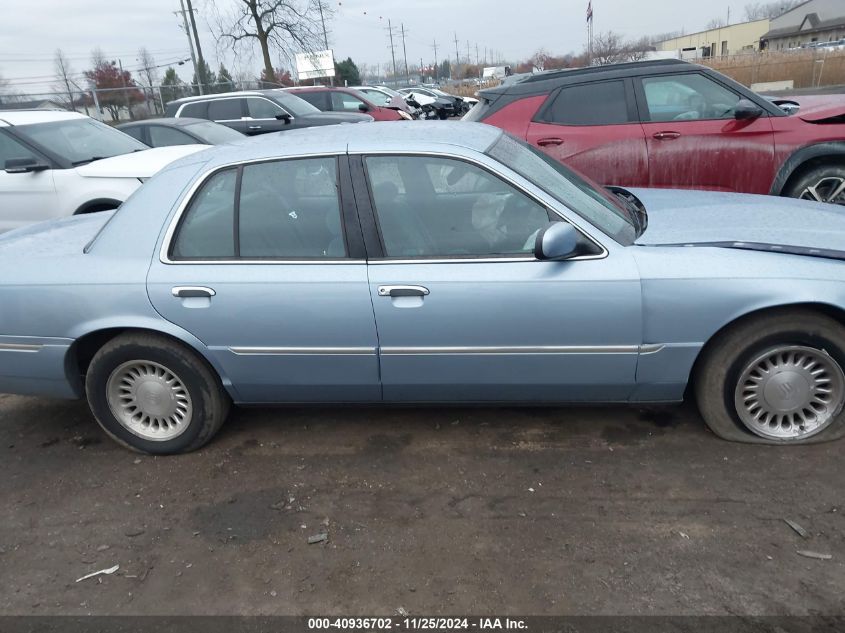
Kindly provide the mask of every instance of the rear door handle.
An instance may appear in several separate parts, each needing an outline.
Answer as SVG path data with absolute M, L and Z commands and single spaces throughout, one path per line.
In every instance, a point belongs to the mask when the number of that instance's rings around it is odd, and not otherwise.
M 216 292 L 212 288 L 199 286 L 178 286 L 172 288 L 172 296 L 180 298 L 209 298 L 215 296 Z
M 546 138 L 542 138 L 537 141 L 539 146 L 554 146 L 563 144 L 564 140 L 560 138 L 556 137 L 548 137 Z
M 660 140 L 670 140 L 679 138 L 682 135 L 678 132 L 670 131 L 661 131 L 653 134 L 653 138 Z
M 378 295 L 388 297 L 410 297 L 415 296 L 422 297 L 430 294 L 427 287 L 416 285 L 387 285 L 387 286 L 378 286 Z

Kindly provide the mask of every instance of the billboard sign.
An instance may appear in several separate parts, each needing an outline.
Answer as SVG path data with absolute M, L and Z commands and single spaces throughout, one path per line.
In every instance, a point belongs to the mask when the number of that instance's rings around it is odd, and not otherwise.
M 333 54 L 333 50 L 324 50 L 311 53 L 300 53 L 295 55 L 296 67 L 299 81 L 303 80 L 335 76 L 335 70 Z

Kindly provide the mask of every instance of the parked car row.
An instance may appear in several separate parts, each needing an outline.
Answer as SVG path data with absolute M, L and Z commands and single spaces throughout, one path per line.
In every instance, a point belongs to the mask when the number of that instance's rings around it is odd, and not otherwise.
M 606 185 L 701 189 L 782 195 L 845 205 L 845 95 L 807 96 L 788 100 L 783 107 L 709 68 L 677 60 L 650 61 L 539 73 L 509 84 L 479 92 L 480 102 L 463 118 L 495 125 L 532 144 L 543 152 Z
M 793 445 L 845 436 L 845 211 L 845 189 L 845 103 L 832 98 L 768 100 L 706 68 L 674 60 L 536 74 L 487 91 L 460 123 L 419 123 L 387 90 L 314 87 L 195 96 L 169 103 L 166 118 L 125 124 L 120 131 L 72 112 L 0 112 L 0 230 L 21 227 L 0 237 L 0 392 L 86 399 L 104 431 L 133 450 L 163 455 L 196 449 L 214 437 L 232 404 L 301 403 L 456 403 L 677 402 L 692 393 L 708 426 L 723 439 Z M 453 113 L 467 105 L 433 93 Z M 411 108 L 426 94 L 415 88 L 404 103 Z M 77 216 L 26 227 L 37 218 Z M 737 195 L 734 190 L 783 196 Z

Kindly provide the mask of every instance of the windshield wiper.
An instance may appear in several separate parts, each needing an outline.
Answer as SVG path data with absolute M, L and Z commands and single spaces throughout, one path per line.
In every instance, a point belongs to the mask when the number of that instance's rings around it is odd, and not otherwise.
M 75 167 L 102 159 L 109 158 L 108 156 L 94 156 L 89 158 L 72 162 L 71 165 Z
M 608 186 L 607 189 L 623 202 L 626 210 L 631 220 L 635 227 L 637 238 L 644 232 L 648 225 L 648 216 L 645 208 L 641 201 L 631 192 L 621 187 L 615 186 Z

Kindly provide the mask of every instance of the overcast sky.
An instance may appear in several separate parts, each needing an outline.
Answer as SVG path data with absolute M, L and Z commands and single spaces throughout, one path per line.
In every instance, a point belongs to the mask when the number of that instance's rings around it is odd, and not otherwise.
M 514 0 L 507 2 L 486 0 L 324 0 L 337 10 L 329 26 L 329 40 L 337 58 L 348 58 L 371 65 L 386 63 L 390 58 L 387 24 L 388 17 L 395 26 L 405 23 L 408 64 L 430 63 L 434 56 L 432 45 L 436 39 L 438 60 L 455 58 L 455 33 L 464 57 L 468 42 L 474 59 L 476 43 L 481 57 L 485 48 L 499 50 L 506 60 L 526 59 L 541 46 L 554 54 L 582 51 L 586 41 L 586 0 Z M 77 74 L 90 67 L 90 50 L 99 46 L 108 58 L 121 59 L 126 69 L 138 69 L 137 49 L 146 45 L 160 65 L 188 57 L 187 41 L 175 11 L 179 10 L 179 0 L 40 0 L 36 2 L 17 2 L 6 7 L 0 26 L 0 74 L 19 92 L 48 92 L 53 81 L 53 51 L 61 47 Z M 710 19 L 726 16 L 730 6 L 732 23 L 741 20 L 745 2 L 724 0 L 699 1 L 683 0 L 594 0 L 595 32 L 614 30 L 629 38 L 683 29 L 688 32 L 704 29 Z M 233 73 L 248 72 L 254 77 L 262 66 L 259 53 L 238 55 L 218 47 L 213 34 L 215 6 L 222 12 L 232 0 L 194 0 L 203 52 L 215 70 L 222 60 Z M 179 74 L 188 81 L 193 73 L 190 64 L 178 67 Z M 397 65 L 402 54 L 401 41 L 397 41 Z

